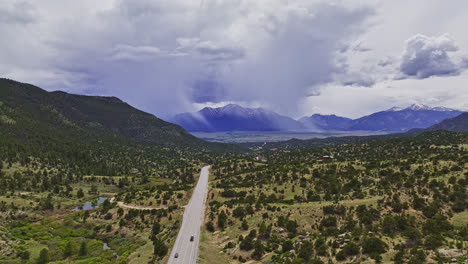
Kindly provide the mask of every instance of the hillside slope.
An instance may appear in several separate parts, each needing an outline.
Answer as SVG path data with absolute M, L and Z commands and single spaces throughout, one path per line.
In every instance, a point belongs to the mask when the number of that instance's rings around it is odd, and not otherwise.
M 70 94 L 63 92 L 48 92 L 35 86 L 6 79 L 0 79 L 0 131 L 4 138 L 8 136 L 23 143 L 27 141 L 42 144 L 56 142 L 60 144 L 61 140 L 68 140 L 88 142 L 95 141 L 115 143 L 119 142 L 145 144 L 160 147 L 169 147 L 178 149 L 205 150 L 222 149 L 226 146 L 206 142 L 191 135 L 180 126 L 166 122 L 152 115 L 139 110 L 114 97 L 86 96 Z
M 428 128 L 427 130 L 445 130 L 459 132 L 468 132 L 468 113 L 464 113 L 460 115 L 453 118 L 447 119 L 439 123 Z

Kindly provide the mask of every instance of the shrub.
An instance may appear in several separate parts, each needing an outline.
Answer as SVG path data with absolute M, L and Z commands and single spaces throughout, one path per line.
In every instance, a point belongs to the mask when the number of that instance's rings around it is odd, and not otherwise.
M 331 216 L 324 218 L 321 222 L 321 226 L 326 227 L 336 227 L 337 223 L 337 221 L 336 217 L 332 216 Z
M 350 256 L 359 254 L 360 249 L 358 245 L 352 242 L 349 242 L 349 243 L 345 245 L 342 251 L 346 256 Z
M 340 251 L 336 254 L 335 258 L 337 259 L 335 260 L 342 261 L 346 259 L 346 255 L 343 250 L 341 251 Z
M 379 253 L 380 254 L 385 253 L 386 251 L 387 246 L 383 241 L 376 237 L 372 237 L 365 239 L 362 244 L 363 252 L 365 254 Z
M 443 241 L 444 241 L 443 237 L 439 235 L 432 234 L 428 236 L 427 236 L 424 242 L 424 246 L 428 249 L 434 250 L 435 249 L 443 245 Z
M 293 249 L 293 242 L 291 240 L 287 240 L 283 242 L 282 246 L 282 250 L 283 252 L 287 252 Z
M 214 232 L 215 230 L 213 222 L 209 221 L 211 222 L 207 222 L 205 226 L 206 226 L 206 229 L 210 232 Z
M 39 264 L 44 264 L 48 263 L 50 259 L 49 254 L 49 253 L 48 249 L 45 248 L 40 251 L 40 253 L 39 258 L 37 262 Z

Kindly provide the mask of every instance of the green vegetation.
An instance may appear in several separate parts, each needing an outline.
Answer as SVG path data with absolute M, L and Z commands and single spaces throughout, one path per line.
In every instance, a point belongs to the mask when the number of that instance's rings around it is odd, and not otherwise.
M 22 260 L 27 263 L 46 262 L 47 257 L 52 261 L 63 261 L 81 263 L 86 260 L 90 263 L 139 263 L 141 254 L 146 256 L 145 262 L 154 261 L 163 261 L 171 244 L 175 239 L 183 212 L 181 206 L 187 203 L 195 182 L 194 177 L 198 172 L 198 167 L 189 167 L 168 172 L 168 178 L 136 176 L 83 177 L 83 179 L 74 177 L 66 180 L 56 180 L 62 172 L 44 169 L 35 173 L 31 168 L 21 167 L 18 163 L 10 167 L 4 164 L 0 174 L 0 178 L 5 184 L 0 190 L 0 236 L 4 242 L 0 247 L 0 263 L 10 263 L 14 260 Z M 88 202 L 95 205 L 95 209 L 80 211 L 75 211 Z M 97 207 L 98 197 L 108 197 Z M 19 186 L 13 179 L 22 178 L 23 185 Z M 31 184 L 37 176 L 42 179 L 35 184 Z M 33 174 L 21 173 L 23 170 Z M 137 251 L 141 253 L 133 255 Z
M 177 126 L 135 109 L 116 98 L 80 96 L 57 92 L 49 93 L 31 85 L 0 79 L 0 263 L 135 263 L 164 262 L 168 251 L 176 236 L 183 212 L 182 206 L 187 203 L 201 166 L 211 160 L 213 156 L 223 157 L 226 150 L 234 147 L 204 142 L 195 138 Z M 91 210 L 81 210 L 83 206 Z
M 208 143 L 195 138 L 179 127 L 137 110 L 116 98 L 79 96 L 58 92 L 49 93 L 31 85 L 0 79 L 0 263 L 164 263 L 177 234 L 183 216 L 183 207 L 189 200 L 200 168 L 206 164 L 212 164 L 209 195 L 201 243 L 200 262 L 205 263 L 243 263 L 247 261 L 273 263 L 463 263 L 467 262 L 468 218 L 468 134 L 443 131 L 380 136 L 332 138 L 302 141 L 296 140 L 264 144 L 248 144 L 256 152 L 237 146 Z
M 207 143 L 194 137 L 180 127 L 157 118 L 150 114 L 137 110 L 119 99 L 114 97 L 83 96 L 70 94 L 62 92 L 47 92 L 35 86 L 5 79 L 0 79 L 0 110 L 2 135 L 6 135 L 19 139 L 27 140 L 31 143 L 43 139 L 56 139 L 52 142 L 59 142 L 63 140 L 94 138 L 94 142 L 105 141 L 115 143 L 124 142 L 124 138 L 161 146 L 175 146 L 179 148 L 189 147 L 194 148 L 216 148 L 216 144 Z M 53 144 L 49 144 L 49 148 L 54 149 Z
M 206 238 L 201 248 L 218 245 L 218 252 L 233 263 L 252 261 L 279 263 L 425 263 L 433 262 L 447 263 L 454 259 L 460 263 L 466 261 L 468 230 L 466 214 L 468 206 L 467 188 L 468 184 L 468 134 L 440 131 L 434 131 L 416 135 L 349 138 L 271 143 L 258 150 L 256 159 L 246 156 L 217 161 L 212 168 L 214 176 L 208 201 L 209 207 L 206 218 L 207 225 L 204 230 Z M 202 250 L 201 258 L 204 263 L 210 263 Z M 336 157 L 330 160 L 321 158 L 330 155 Z

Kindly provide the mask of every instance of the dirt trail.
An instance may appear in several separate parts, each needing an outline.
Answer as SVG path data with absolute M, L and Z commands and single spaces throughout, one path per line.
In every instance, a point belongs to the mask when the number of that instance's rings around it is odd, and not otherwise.
M 122 208 L 132 209 L 143 210 L 163 209 L 167 209 L 167 207 L 147 207 L 143 206 L 133 205 L 124 204 L 124 203 L 120 201 L 116 203 L 118 204 L 117 205 Z M 112 204 L 115 200 L 115 197 L 112 197 L 110 201 Z

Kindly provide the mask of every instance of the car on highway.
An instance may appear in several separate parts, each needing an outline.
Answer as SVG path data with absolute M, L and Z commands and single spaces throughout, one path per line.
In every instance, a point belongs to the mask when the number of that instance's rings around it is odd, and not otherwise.
M 191 243 L 193 240 L 194 242 L 194 238 L 193 234 L 190 238 Z
M 177 253 L 175 253 L 174 257 L 177 258 L 178 258 L 179 254 Z

